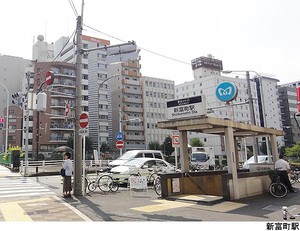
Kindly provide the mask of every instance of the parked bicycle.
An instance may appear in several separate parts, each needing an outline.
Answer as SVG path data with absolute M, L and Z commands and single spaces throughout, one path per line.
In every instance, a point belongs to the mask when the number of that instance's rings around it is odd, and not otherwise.
M 115 183 L 113 178 L 108 174 L 101 174 L 101 172 L 99 171 L 97 171 L 97 175 L 96 179 L 91 182 L 88 186 L 89 191 L 93 192 L 95 191 L 97 187 L 103 192 L 107 193 L 110 191 L 115 192 L 118 190 L 119 186 L 120 185 Z
M 154 189 L 157 195 L 160 196 L 162 195 L 161 184 L 161 178 L 159 175 L 155 178 L 154 182 L 153 187 L 154 185 Z
M 286 196 L 288 192 L 288 190 L 285 184 L 281 182 L 281 180 L 277 170 L 270 170 L 269 172 L 269 176 L 272 182 L 269 187 L 269 191 L 271 195 L 277 198 L 282 198 Z
M 291 171 L 290 176 L 290 180 L 291 184 L 300 183 L 300 173 L 299 169 L 294 169 L 296 170 Z

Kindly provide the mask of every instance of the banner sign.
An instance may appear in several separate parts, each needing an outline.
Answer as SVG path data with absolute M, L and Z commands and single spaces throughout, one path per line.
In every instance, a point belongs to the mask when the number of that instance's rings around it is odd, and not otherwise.
M 170 101 L 167 102 L 167 119 L 177 119 L 182 118 L 199 116 L 208 114 L 207 113 L 206 108 L 206 103 L 203 96 L 202 98 L 201 94 L 200 96 L 196 96 L 188 98 L 184 98 Z

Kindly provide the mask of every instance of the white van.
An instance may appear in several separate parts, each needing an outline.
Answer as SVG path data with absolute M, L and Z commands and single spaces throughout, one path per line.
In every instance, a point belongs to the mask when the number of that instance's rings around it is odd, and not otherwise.
M 259 155 L 257 157 L 258 159 L 258 163 L 269 163 L 268 155 Z M 254 160 L 254 156 L 250 157 L 247 161 L 245 161 L 243 165 L 243 169 L 249 169 L 249 164 L 251 164 L 255 163 Z M 272 156 L 271 158 L 271 163 L 272 161 Z
M 109 164 L 109 167 L 115 167 L 121 165 L 122 165 L 128 161 L 129 161 L 135 158 L 155 158 L 165 160 L 163 155 L 160 151 L 156 150 L 132 150 L 125 152 L 122 156 L 113 161 L 112 160 Z

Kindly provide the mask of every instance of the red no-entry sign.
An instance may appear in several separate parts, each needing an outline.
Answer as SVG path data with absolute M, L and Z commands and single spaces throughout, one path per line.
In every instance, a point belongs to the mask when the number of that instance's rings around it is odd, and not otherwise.
M 52 84 L 54 79 L 54 75 L 52 71 L 48 71 L 46 74 L 46 83 L 47 85 L 51 85 Z
M 120 140 L 116 142 L 116 146 L 118 149 L 122 149 L 124 146 L 124 145 L 123 141 Z
M 81 128 L 83 128 L 87 127 L 88 123 L 88 115 L 86 113 L 82 113 L 79 118 L 79 124 Z

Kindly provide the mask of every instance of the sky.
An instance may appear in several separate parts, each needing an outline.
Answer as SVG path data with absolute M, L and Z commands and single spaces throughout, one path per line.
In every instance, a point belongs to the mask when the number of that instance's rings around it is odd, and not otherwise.
M 299 68 L 300 60 L 300 32 L 299 28 L 300 16 L 300 1 L 296 0 L 188 0 L 147 0 L 111 0 L 107 1 L 97 0 L 85 0 L 83 14 L 84 34 L 110 40 L 112 45 L 134 40 L 141 51 L 141 71 L 142 75 L 172 80 L 177 84 L 193 80 L 193 74 L 190 63 L 192 59 L 210 54 L 214 57 L 223 61 L 223 70 L 249 70 L 252 76 L 255 72 L 268 75 L 279 80 L 281 84 L 300 80 L 300 72 Z M 0 0 L 1 5 L 0 10 L 1 31 L 0 42 L 0 54 L 16 56 L 31 60 L 32 52 L 32 46 L 40 34 L 44 35 L 47 42 L 55 42 L 62 36 L 70 36 L 76 28 L 76 16 L 69 2 L 73 2 L 78 14 L 81 14 L 81 6 L 82 0 Z

